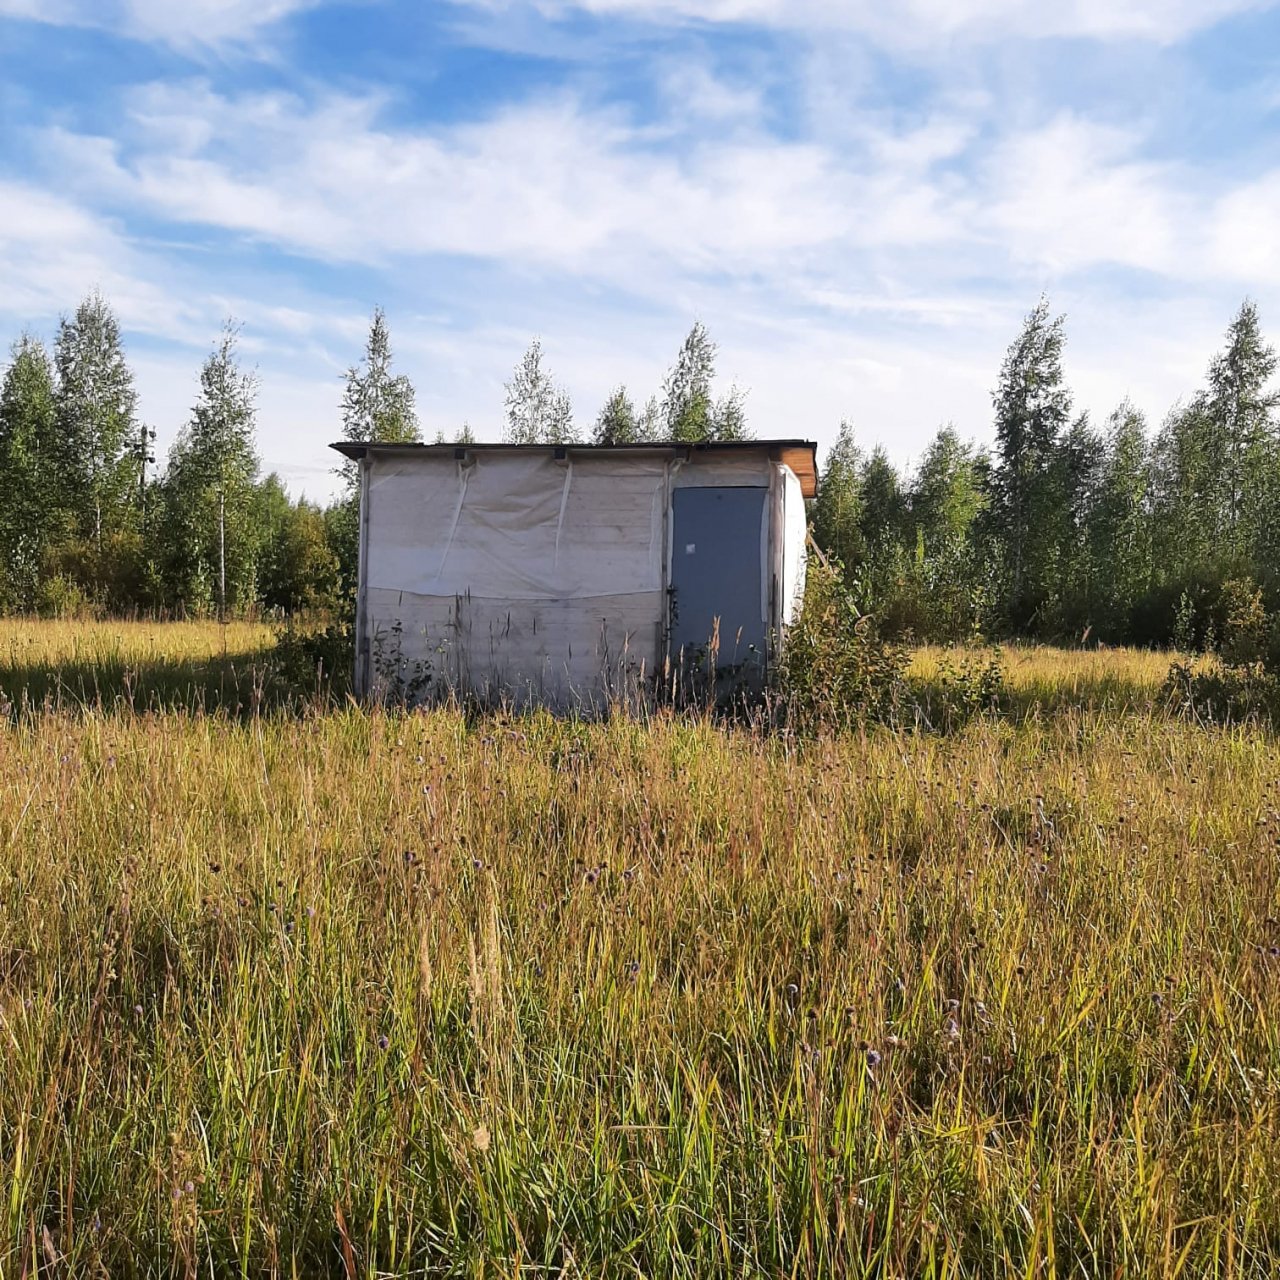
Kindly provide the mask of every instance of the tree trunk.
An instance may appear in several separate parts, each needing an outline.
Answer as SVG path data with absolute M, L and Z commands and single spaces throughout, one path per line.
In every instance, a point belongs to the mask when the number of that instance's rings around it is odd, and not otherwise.
M 219 489 L 219 586 L 220 620 L 226 622 L 226 571 L 225 548 L 225 490 Z

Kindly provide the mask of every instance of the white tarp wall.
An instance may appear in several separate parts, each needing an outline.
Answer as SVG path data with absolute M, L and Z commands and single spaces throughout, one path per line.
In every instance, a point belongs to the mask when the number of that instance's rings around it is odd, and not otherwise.
M 763 448 L 760 453 L 700 455 L 686 461 L 663 453 L 569 454 L 476 451 L 462 461 L 447 453 L 372 453 L 366 460 L 364 526 L 362 530 L 359 683 L 362 691 L 378 695 L 394 680 L 427 694 L 455 688 L 565 706 L 602 704 L 629 697 L 663 665 L 671 488 L 690 486 L 761 486 L 772 490 L 759 548 L 743 548 L 744 555 L 759 555 L 765 571 L 764 618 L 773 626 L 790 622 L 804 584 L 805 516 L 799 481 L 789 469 L 771 462 Z
M 660 455 L 574 456 L 558 461 L 550 454 L 480 452 L 463 462 L 446 455 L 373 454 L 367 481 L 362 634 L 368 645 L 368 676 L 374 693 L 394 675 L 407 684 L 430 671 L 433 688 L 464 687 L 481 694 L 502 692 L 560 704 L 613 699 L 658 662 L 663 615 L 664 543 L 668 459 Z

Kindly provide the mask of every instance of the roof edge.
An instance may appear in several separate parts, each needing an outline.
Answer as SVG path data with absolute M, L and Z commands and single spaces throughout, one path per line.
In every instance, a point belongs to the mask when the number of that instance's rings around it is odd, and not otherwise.
M 772 460 L 788 465 L 800 481 L 803 496 L 808 499 L 817 495 L 816 442 L 795 438 L 769 438 L 746 440 L 689 442 L 647 442 L 619 445 L 603 445 L 580 443 L 552 444 L 514 444 L 499 442 L 449 443 L 354 441 L 333 442 L 330 447 L 347 458 L 357 461 L 372 453 L 463 457 L 468 453 L 521 453 L 550 452 L 562 458 L 571 454 L 663 454 L 674 456 L 702 453 L 766 451 Z

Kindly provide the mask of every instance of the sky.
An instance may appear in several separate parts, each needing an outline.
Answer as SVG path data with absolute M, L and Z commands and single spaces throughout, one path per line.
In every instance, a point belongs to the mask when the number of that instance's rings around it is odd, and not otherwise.
M 755 434 L 832 441 L 843 419 L 906 467 L 944 423 L 983 443 L 991 439 L 991 397 L 1004 351 L 1042 292 L 1068 319 L 1067 375 L 1078 407 L 1100 422 L 1127 396 L 1157 425 L 1172 405 L 1194 393 L 1231 317 L 1247 295 L 1280 337 L 1280 0 L 588 0 L 0 0 L 0 338 L 53 334 L 58 318 L 95 287 L 115 306 L 137 376 L 141 410 L 166 448 L 191 413 L 200 365 L 226 317 L 240 321 L 243 354 L 260 376 L 258 439 L 264 466 L 315 500 L 333 493 L 343 371 L 359 357 L 374 305 L 386 309 L 398 368 L 413 379 L 425 436 L 471 426 L 481 440 L 500 437 L 504 382 L 534 335 L 585 431 L 620 382 L 642 403 L 657 390 L 690 324 L 701 319 L 719 345 L 720 387 L 741 387 Z

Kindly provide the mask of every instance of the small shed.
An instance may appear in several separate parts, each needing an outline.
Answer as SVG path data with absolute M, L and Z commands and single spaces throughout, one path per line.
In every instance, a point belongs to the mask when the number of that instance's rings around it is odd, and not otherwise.
M 816 491 L 816 445 L 805 440 L 623 446 L 339 443 L 332 447 L 360 465 L 360 520 L 355 682 L 358 695 L 381 697 L 393 683 L 417 693 L 454 691 L 524 703 L 595 708 L 642 694 L 677 664 L 763 674 L 800 602 L 805 574 L 806 502 Z

